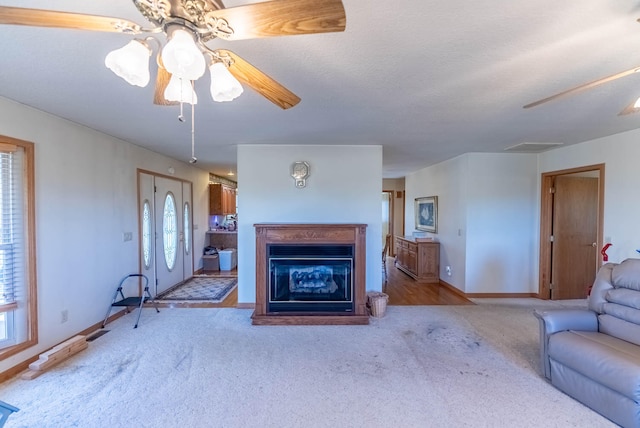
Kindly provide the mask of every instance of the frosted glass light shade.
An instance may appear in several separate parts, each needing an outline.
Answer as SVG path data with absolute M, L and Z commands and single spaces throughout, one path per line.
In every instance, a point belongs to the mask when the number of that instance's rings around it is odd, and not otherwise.
M 173 74 L 164 92 L 164 98 L 168 101 L 172 101 L 193 104 L 193 105 L 197 104 L 197 96 L 191 85 L 190 80 L 182 79 L 174 75 Z
M 179 29 L 172 32 L 170 41 L 166 44 L 162 50 L 162 60 L 165 67 L 172 75 L 188 80 L 197 80 L 204 74 L 206 67 L 205 59 L 202 53 L 195 43 L 194 36 L 185 30 Z
M 105 58 L 105 65 L 117 75 L 127 81 L 129 84 L 143 87 L 147 85 L 150 79 L 149 66 L 149 59 L 151 52 L 147 45 L 138 40 L 132 40 L 122 48 L 111 51 Z
M 214 101 L 220 102 L 231 101 L 241 95 L 243 91 L 243 88 L 238 80 L 232 75 L 224 64 L 220 62 L 215 62 L 209 66 L 211 78 L 210 92 Z
M 634 104 L 634 108 L 640 108 L 640 98 L 638 98 Z

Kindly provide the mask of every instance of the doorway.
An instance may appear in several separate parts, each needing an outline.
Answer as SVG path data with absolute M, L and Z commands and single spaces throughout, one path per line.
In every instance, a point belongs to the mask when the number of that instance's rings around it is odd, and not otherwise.
M 393 242 L 394 228 L 394 218 L 393 195 L 393 191 L 383 191 L 382 194 L 382 237 L 381 235 L 383 249 L 385 244 L 387 235 L 391 235 L 391 242 Z M 388 254 L 392 254 L 390 250 Z
M 140 248 L 140 271 L 149 278 L 151 295 L 155 296 L 188 279 L 193 276 L 193 265 L 192 183 L 144 171 L 138 171 L 138 177 Z
M 540 283 L 539 288 L 539 297 L 543 299 L 581 299 L 587 297 L 589 288 L 593 283 L 596 273 L 602 262 L 599 250 L 603 244 L 604 180 L 604 163 L 566 170 L 556 171 L 542 174 L 541 187 Z

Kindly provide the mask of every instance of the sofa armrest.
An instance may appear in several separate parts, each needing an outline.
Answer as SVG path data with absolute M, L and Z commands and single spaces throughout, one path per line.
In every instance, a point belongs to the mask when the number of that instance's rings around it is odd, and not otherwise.
M 570 330 L 589 331 L 598 331 L 598 321 L 597 314 L 593 311 L 581 309 L 558 309 L 556 310 L 534 310 L 534 314 L 539 321 L 541 367 L 545 377 L 550 380 L 550 365 L 548 355 L 548 347 L 549 337 L 553 334 L 562 331 Z
M 534 314 L 540 321 L 547 335 L 562 331 L 570 330 L 589 331 L 597 331 L 598 327 L 597 314 L 593 311 L 582 309 L 558 309 L 556 310 L 535 310 Z

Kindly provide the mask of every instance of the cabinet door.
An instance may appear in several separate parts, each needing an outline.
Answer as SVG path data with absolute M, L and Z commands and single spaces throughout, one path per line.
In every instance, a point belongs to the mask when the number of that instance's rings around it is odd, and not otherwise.
M 420 261 L 418 264 L 418 276 L 423 279 L 437 281 L 439 278 L 439 244 L 423 244 L 419 246 L 418 253 L 419 251 L 418 257 Z
M 223 203 L 222 184 L 209 184 L 209 215 L 220 215 L 224 213 L 223 208 Z
M 406 266 L 408 270 L 412 272 L 416 276 L 418 271 L 417 268 L 417 254 L 416 247 L 412 245 L 409 245 L 406 256 L 407 260 Z
M 228 187 L 224 187 L 224 210 L 225 214 L 236 214 L 236 208 L 235 203 L 236 205 L 235 189 Z
M 219 215 L 236 214 L 236 194 L 235 189 L 221 184 L 209 184 L 210 208 L 209 215 Z
M 406 266 L 406 259 L 405 250 L 400 239 L 396 238 L 396 263 L 401 266 Z

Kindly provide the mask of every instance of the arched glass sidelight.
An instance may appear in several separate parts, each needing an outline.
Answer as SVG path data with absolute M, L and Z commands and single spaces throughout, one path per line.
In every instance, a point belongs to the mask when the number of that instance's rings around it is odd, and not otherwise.
M 178 230 L 176 206 L 175 198 L 171 192 L 166 194 L 163 213 L 163 246 L 166 265 L 169 271 L 172 271 L 176 264 L 178 240 Z
M 190 207 L 188 202 L 184 202 L 184 211 L 183 215 L 184 219 L 183 221 L 184 225 L 184 238 L 185 252 L 188 256 L 190 253 L 190 245 L 191 247 L 190 238 L 191 240 L 190 231 Z
M 149 269 L 151 265 L 151 257 L 152 259 L 151 250 L 151 213 L 150 202 L 146 199 L 143 204 L 142 217 L 142 243 L 143 261 L 145 269 Z

